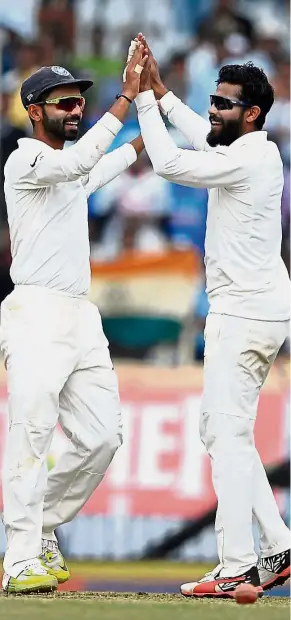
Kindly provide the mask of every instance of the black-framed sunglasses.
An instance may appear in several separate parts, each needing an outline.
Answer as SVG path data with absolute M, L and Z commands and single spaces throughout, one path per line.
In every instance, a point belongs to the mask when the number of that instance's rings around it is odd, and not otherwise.
M 80 107 L 81 111 L 83 111 L 85 106 L 85 97 L 78 95 L 71 95 L 69 96 L 63 96 L 55 98 L 50 98 L 43 101 L 37 102 L 37 106 L 38 105 L 54 104 L 57 109 L 67 112 L 72 112 L 76 106 Z
M 251 104 L 244 102 L 217 95 L 210 95 L 210 104 L 215 106 L 217 110 L 232 110 L 234 106 L 245 107 L 251 107 Z

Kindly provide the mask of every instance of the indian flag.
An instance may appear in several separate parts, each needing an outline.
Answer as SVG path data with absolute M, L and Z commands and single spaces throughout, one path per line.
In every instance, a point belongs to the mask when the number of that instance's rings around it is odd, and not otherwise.
M 192 250 L 171 250 L 159 254 L 131 253 L 123 255 L 113 262 L 99 263 L 92 263 L 92 274 L 91 299 L 98 307 L 102 316 L 104 330 L 110 342 L 132 347 L 148 347 L 163 342 L 173 342 L 178 338 L 185 321 L 192 313 L 195 281 L 200 279 L 201 264 L 200 257 Z

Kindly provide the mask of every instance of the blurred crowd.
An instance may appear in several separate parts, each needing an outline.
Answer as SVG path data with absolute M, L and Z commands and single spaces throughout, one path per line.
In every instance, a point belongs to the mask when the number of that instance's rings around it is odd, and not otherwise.
M 39 66 L 58 64 L 65 66 L 76 75 L 92 75 L 95 83 L 88 96 L 82 131 L 84 131 L 108 109 L 120 87 L 120 78 L 129 42 L 141 29 L 145 34 L 160 65 L 165 84 L 197 112 L 207 118 L 209 95 L 214 90 L 218 69 L 222 64 L 252 61 L 264 69 L 275 88 L 276 101 L 265 126 L 270 136 L 279 146 L 284 164 L 285 184 L 282 206 L 283 239 L 282 254 L 289 270 L 290 256 L 290 72 L 289 49 L 289 0 L 169 0 L 46 0 L 14 0 L 10 9 L 6 0 L 0 0 L 1 90 L 0 279 L 0 300 L 4 297 L 11 286 L 9 275 L 9 239 L 3 190 L 3 168 L 8 155 L 17 147 L 17 140 L 32 131 L 19 97 L 20 83 Z M 127 172 L 91 197 L 89 204 L 89 219 L 92 256 L 93 260 L 110 260 L 130 251 L 149 252 L 166 251 L 169 246 L 191 247 L 203 257 L 207 199 L 207 192 L 173 185 L 156 176 L 151 168 L 147 155 L 143 154 Z M 195 346 L 197 359 L 204 353 L 201 332 L 208 307 L 203 278 L 201 289 L 193 293 L 193 314 L 199 328 Z M 131 115 L 114 144 L 113 148 L 139 134 L 133 105 Z M 190 146 L 172 129 L 176 142 L 185 149 Z

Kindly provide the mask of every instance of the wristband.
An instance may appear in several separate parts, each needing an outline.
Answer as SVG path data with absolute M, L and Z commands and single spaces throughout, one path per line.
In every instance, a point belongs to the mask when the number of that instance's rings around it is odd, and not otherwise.
M 130 98 L 123 94 L 119 94 L 117 95 L 116 96 L 116 100 L 121 99 L 119 98 L 123 98 L 126 99 L 130 104 L 134 101 L 130 99 Z

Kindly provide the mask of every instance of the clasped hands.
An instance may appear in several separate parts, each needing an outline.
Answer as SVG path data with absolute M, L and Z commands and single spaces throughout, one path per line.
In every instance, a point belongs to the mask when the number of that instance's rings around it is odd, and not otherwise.
M 139 33 L 137 37 L 131 43 L 129 49 L 126 67 L 123 74 L 124 87 L 122 93 L 131 99 L 135 99 L 138 93 L 144 92 L 152 89 L 157 99 L 159 99 L 165 95 L 167 91 L 160 77 L 158 65 L 151 51 L 143 34 Z

